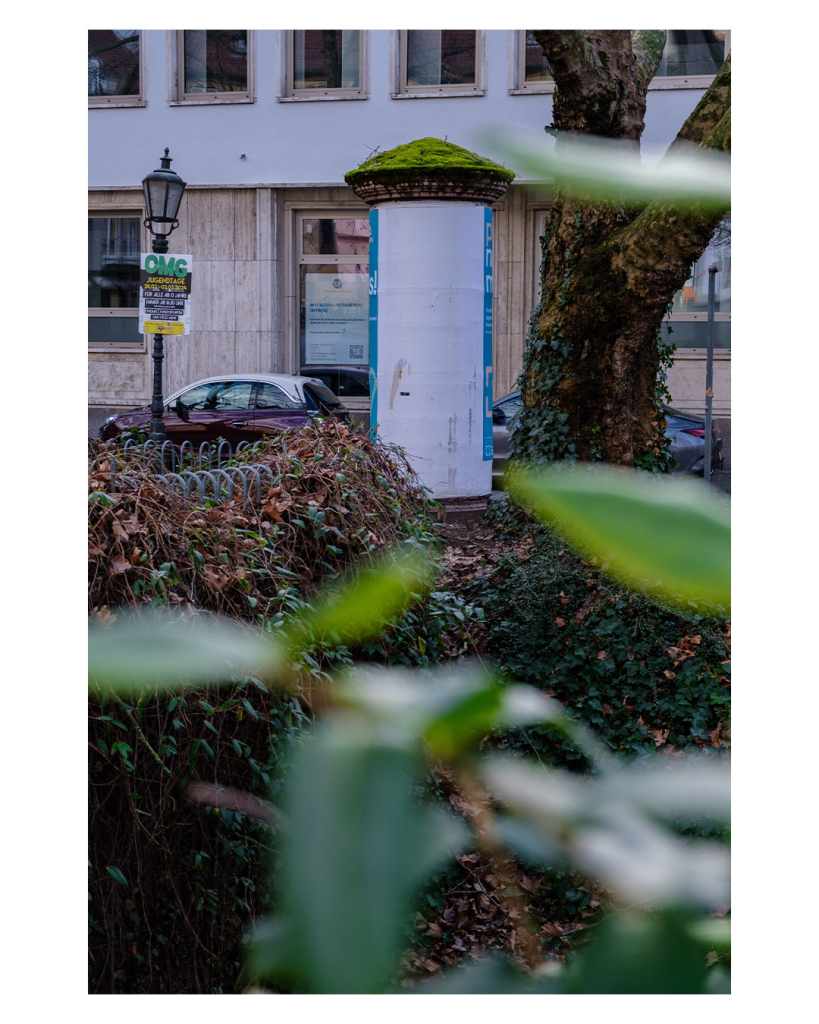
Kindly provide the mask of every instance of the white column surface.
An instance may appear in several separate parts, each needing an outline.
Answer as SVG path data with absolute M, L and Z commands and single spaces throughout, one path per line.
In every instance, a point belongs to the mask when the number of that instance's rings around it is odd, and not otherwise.
M 378 427 L 381 437 L 404 448 L 410 462 L 435 499 L 487 496 L 491 490 L 491 460 L 484 461 L 483 443 L 484 207 L 465 203 L 411 202 L 379 205 L 378 282 Z

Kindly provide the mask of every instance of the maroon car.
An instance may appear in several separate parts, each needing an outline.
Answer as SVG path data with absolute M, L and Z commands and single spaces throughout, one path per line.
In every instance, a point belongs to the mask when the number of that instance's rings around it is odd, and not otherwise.
M 177 391 L 166 400 L 163 416 L 167 438 L 177 444 L 188 441 L 197 446 L 205 441 L 213 442 L 223 438 L 235 447 L 242 441 L 254 442 L 275 431 L 303 425 L 313 416 L 320 415 L 347 420 L 350 416 L 345 406 L 321 381 L 301 376 L 253 373 L 211 376 L 195 382 Z M 151 421 L 150 405 L 138 409 L 113 415 L 100 428 L 100 439 L 114 439 L 132 427 L 149 433 Z

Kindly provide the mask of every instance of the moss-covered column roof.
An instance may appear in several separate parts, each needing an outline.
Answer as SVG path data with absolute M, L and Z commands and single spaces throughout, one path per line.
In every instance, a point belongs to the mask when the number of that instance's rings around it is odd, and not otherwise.
M 370 205 L 386 202 L 427 200 L 434 201 L 460 201 L 490 205 L 501 197 L 515 176 L 514 172 L 488 159 L 449 142 L 427 137 L 372 156 L 358 167 L 345 175 L 345 180 L 360 198 Z

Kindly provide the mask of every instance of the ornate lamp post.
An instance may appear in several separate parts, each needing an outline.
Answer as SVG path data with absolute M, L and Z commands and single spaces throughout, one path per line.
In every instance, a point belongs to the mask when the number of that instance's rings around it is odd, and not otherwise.
M 154 170 L 142 180 L 147 215 L 144 224 L 152 236 L 152 253 L 168 253 L 168 237 L 178 225 L 177 215 L 186 184 L 170 167 L 169 149 L 165 147 L 165 155 L 161 158 L 161 168 Z M 163 336 L 155 333 L 153 351 L 153 378 L 151 439 L 160 445 L 166 438 L 163 416 L 164 404 L 162 389 Z

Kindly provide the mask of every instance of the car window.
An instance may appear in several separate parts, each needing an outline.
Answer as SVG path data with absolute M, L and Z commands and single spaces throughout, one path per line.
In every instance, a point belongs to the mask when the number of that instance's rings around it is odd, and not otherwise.
M 495 407 L 501 410 L 506 418 L 507 423 L 515 414 L 517 414 L 521 407 L 521 403 L 520 398 L 513 398 Z
M 365 383 L 360 376 L 340 371 L 337 395 L 347 397 L 367 397 L 369 394 L 369 380 Z
M 219 386 L 217 382 L 209 382 L 195 387 L 182 394 L 177 401 L 181 405 L 188 411 L 201 411 L 207 408 L 214 408 L 216 395 L 215 389 Z
M 253 386 L 252 382 L 242 381 L 220 384 L 215 396 L 215 409 L 238 410 L 249 410 Z
M 249 410 L 252 383 L 244 381 L 215 381 L 199 385 L 180 396 L 178 400 L 186 411 L 211 411 L 223 409 L 232 410 Z
M 279 386 L 268 383 L 262 383 L 257 386 L 255 405 L 257 410 L 270 409 L 303 411 L 302 403 L 288 396 Z
M 318 411 L 322 406 L 328 408 L 335 408 L 341 405 L 339 399 L 324 385 L 311 381 L 304 384 L 303 387 L 308 406 L 314 412 Z
M 521 409 L 521 400 L 518 398 L 507 401 L 502 405 L 508 417 L 515 414 Z

